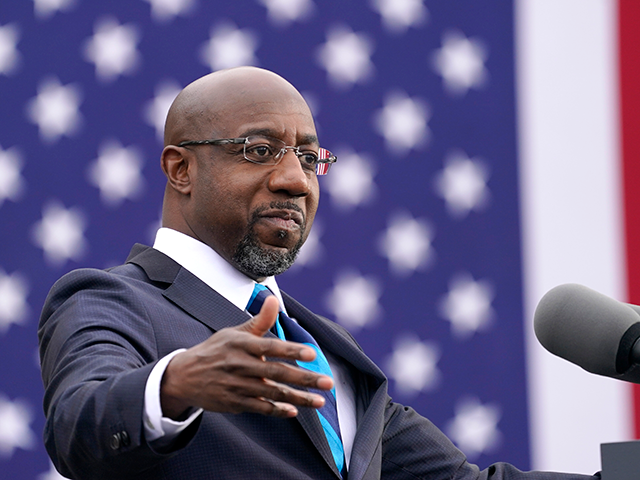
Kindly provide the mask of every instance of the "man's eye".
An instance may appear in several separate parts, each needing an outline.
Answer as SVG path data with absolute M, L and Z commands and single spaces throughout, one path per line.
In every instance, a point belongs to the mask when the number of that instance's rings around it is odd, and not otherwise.
M 299 157 L 301 163 L 306 166 L 315 166 L 318 158 L 316 154 L 311 152 L 301 152 L 300 156 Z
M 259 157 L 268 157 L 273 155 L 272 150 L 268 145 L 259 145 L 253 147 L 249 150 L 251 154 L 255 155 Z

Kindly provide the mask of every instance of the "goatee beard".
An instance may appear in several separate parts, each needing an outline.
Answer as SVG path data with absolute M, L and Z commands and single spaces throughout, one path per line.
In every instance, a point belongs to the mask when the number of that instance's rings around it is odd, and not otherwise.
M 306 222 L 300 226 L 300 239 L 290 250 L 283 252 L 265 248 L 260 246 L 254 229 L 255 225 L 260 218 L 260 213 L 268 208 L 275 209 L 292 209 L 302 213 L 301 209 L 297 205 L 287 202 L 275 202 L 266 207 L 261 208 L 254 211 L 246 233 L 237 246 L 233 256 L 233 260 L 239 269 L 252 278 L 261 278 L 278 275 L 284 272 L 293 265 L 304 242 L 304 235 L 306 228 Z M 279 238 L 285 239 L 290 233 L 282 229 L 278 234 Z

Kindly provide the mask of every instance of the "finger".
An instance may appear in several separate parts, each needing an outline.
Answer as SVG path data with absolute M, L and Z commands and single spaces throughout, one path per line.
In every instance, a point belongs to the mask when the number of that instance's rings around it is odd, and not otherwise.
M 295 342 L 285 341 L 273 337 L 263 338 L 250 335 L 238 340 L 237 346 L 254 356 L 261 358 L 266 357 L 279 358 L 309 362 L 315 359 L 317 353 L 313 348 L 303 344 Z
M 240 407 L 240 411 L 245 412 L 257 413 L 259 414 L 281 418 L 291 418 L 297 416 L 299 410 L 294 406 L 284 402 L 277 402 L 264 398 L 247 398 Z
M 325 403 L 325 398 L 318 394 L 297 389 L 292 388 L 286 385 L 265 379 L 263 380 L 264 390 L 264 394 L 260 396 L 269 401 L 279 403 L 285 403 L 290 405 L 316 408 L 321 408 Z
M 235 370 L 234 374 L 245 378 L 252 377 L 261 381 L 274 381 L 280 384 L 287 384 L 301 387 L 325 390 L 330 390 L 333 386 L 333 379 L 329 376 L 317 373 L 307 369 L 296 366 L 274 361 L 248 361 Z M 278 400 L 287 400 L 283 398 L 275 398 L 268 395 L 263 395 Z
M 266 298 L 259 313 L 237 328 L 239 329 L 260 337 L 264 336 L 273 326 L 275 324 L 279 311 L 279 302 L 275 296 L 271 296 Z
M 270 402 L 281 403 L 293 406 L 299 406 L 311 408 L 319 408 L 324 405 L 325 399 L 319 394 L 293 388 L 287 385 L 267 380 L 257 379 L 251 381 L 245 381 L 240 384 L 235 385 L 232 390 L 236 401 L 239 406 L 249 398 L 259 398 Z

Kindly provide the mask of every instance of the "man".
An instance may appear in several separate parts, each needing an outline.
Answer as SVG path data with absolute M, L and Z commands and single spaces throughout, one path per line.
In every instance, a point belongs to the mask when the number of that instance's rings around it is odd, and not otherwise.
M 497 464 L 481 472 L 433 425 L 410 408 L 393 403 L 387 393 L 387 380 L 344 329 L 316 315 L 279 290 L 274 277 L 291 266 L 312 225 L 319 199 L 317 174 L 325 171 L 336 158 L 319 147 L 312 115 L 300 94 L 285 79 L 265 70 L 245 67 L 212 73 L 187 86 L 174 101 L 167 118 L 161 163 L 167 179 L 163 208 L 163 225 L 152 248 L 135 245 L 126 264 L 106 271 L 80 270 L 70 273 L 54 285 L 43 311 L 39 332 L 46 415 L 45 444 L 60 473 L 74 478 L 153 479 L 255 478 L 274 479 L 485 478 L 534 479 L 587 478 L 583 476 L 521 472 L 509 465 Z M 292 341 L 299 330 L 310 340 Z

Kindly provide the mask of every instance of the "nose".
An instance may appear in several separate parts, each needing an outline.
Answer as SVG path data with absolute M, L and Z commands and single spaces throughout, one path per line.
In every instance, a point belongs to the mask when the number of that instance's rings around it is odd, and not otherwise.
M 269 189 L 274 192 L 281 191 L 286 192 L 289 196 L 300 197 L 307 196 L 310 192 L 310 188 L 309 177 L 304 171 L 297 156 L 295 155 L 295 151 L 289 147 L 284 149 L 281 160 L 274 168 L 269 178 Z

